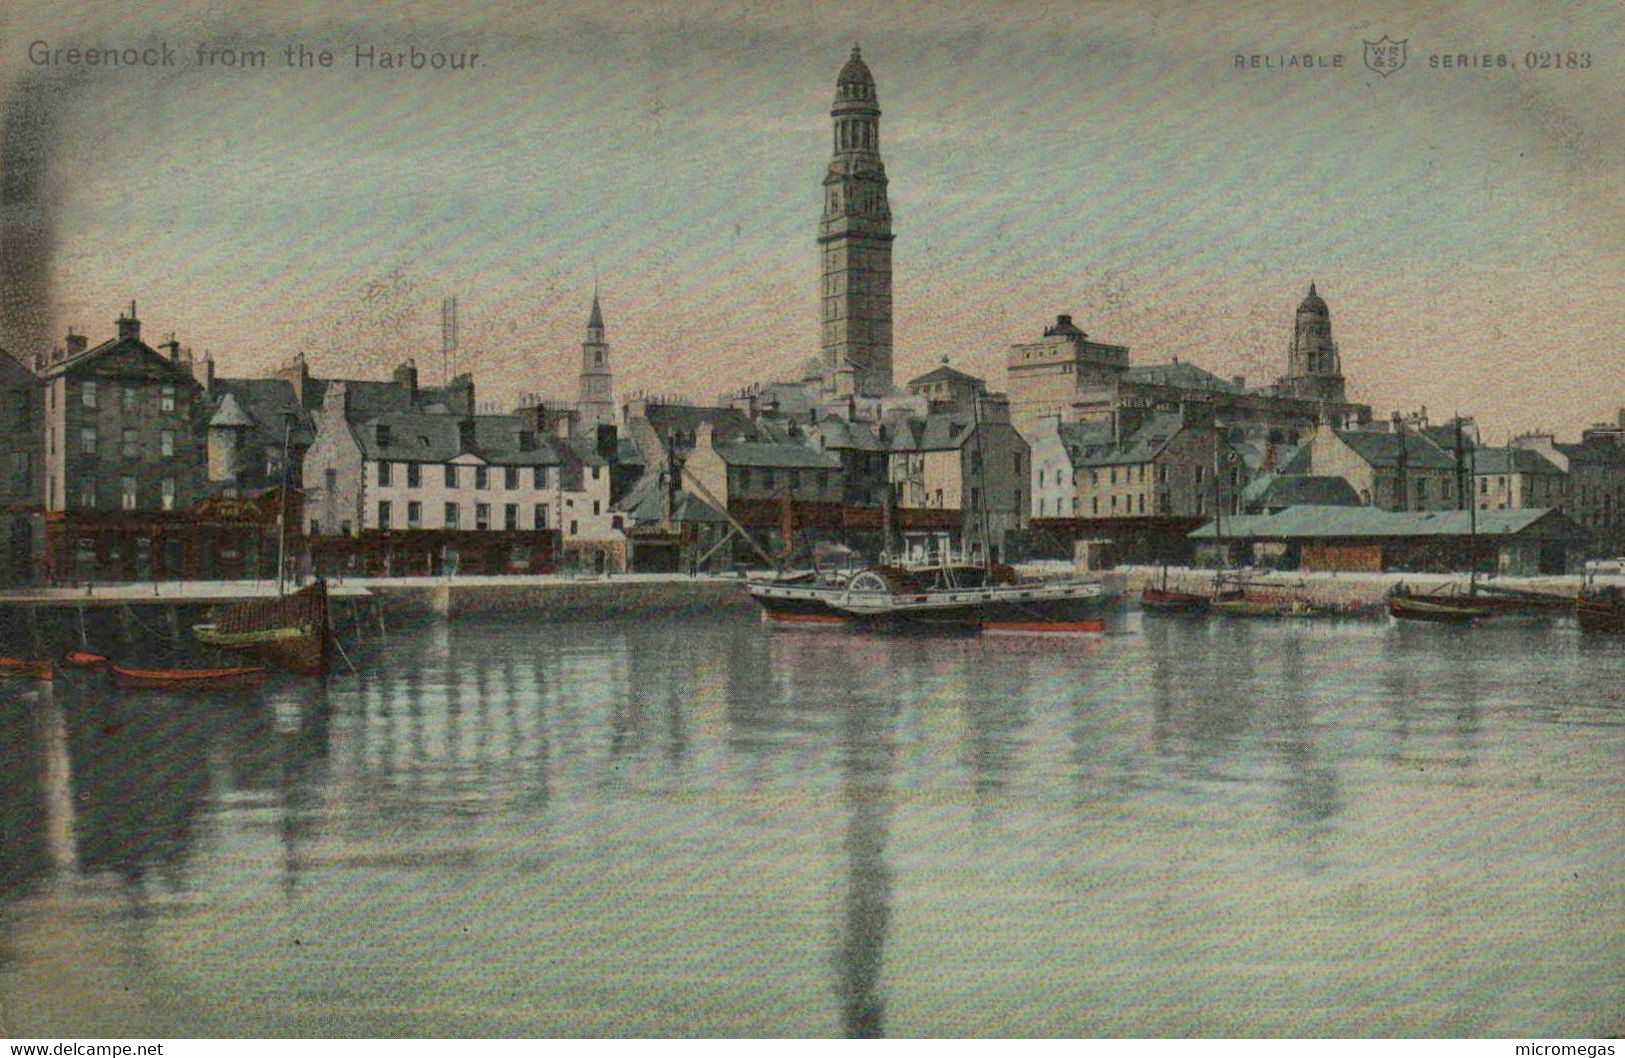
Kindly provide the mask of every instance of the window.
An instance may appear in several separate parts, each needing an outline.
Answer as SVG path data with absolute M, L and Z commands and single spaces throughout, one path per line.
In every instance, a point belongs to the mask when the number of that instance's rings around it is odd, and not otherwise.
M 444 527 L 447 529 L 457 529 L 459 526 L 459 505 L 455 503 L 446 503 L 444 506 Z
M 578 534 L 578 521 L 572 520 L 569 526 L 569 535 L 574 536 Z
M 504 529 L 510 531 L 514 531 L 519 529 L 519 506 L 516 504 L 506 504 L 504 510 Z
M 161 388 L 160 395 L 160 410 L 164 412 L 172 412 L 176 410 L 176 390 L 174 385 L 165 385 Z
M 309 531 L 310 535 L 315 536 L 320 535 L 320 530 L 321 524 L 319 520 L 314 518 L 310 520 Z
M 447 488 L 458 488 L 458 469 L 456 465 L 448 464 L 444 466 L 444 483 Z
M 532 466 L 532 487 L 537 490 L 545 488 L 546 484 L 546 471 L 544 467 L 538 466 Z
M 137 505 L 137 487 L 136 478 L 129 476 L 125 476 L 120 478 L 121 505 L 124 510 L 135 510 Z
M 387 529 L 391 528 L 392 514 L 392 506 L 390 501 L 379 501 L 377 507 L 377 526 L 381 529 Z
M 131 428 L 127 428 L 122 431 L 121 455 L 126 458 L 133 458 L 139 456 L 139 443 L 137 430 Z
M 421 464 L 417 463 L 406 463 L 407 487 L 413 489 L 421 487 Z
M 980 489 L 974 486 L 970 491 L 970 502 L 973 510 L 980 510 Z
M 775 483 L 775 474 L 773 468 L 769 468 L 764 471 L 764 486 L 771 489 Z
M 127 384 L 121 387 L 121 408 L 124 412 L 133 410 L 136 394 L 135 386 Z
M 165 457 L 171 457 L 175 454 L 174 449 L 174 431 L 169 429 L 160 430 L 160 447 L 161 455 Z M 268 460 L 268 469 L 272 469 L 275 466 Z
M 595 466 L 591 468 L 591 476 L 592 480 L 596 481 L 600 480 L 601 467 Z
M 1109 471 L 1110 477 L 1110 484 L 1114 485 L 1117 484 L 1117 470 L 1114 468 Z
M 331 497 L 336 491 L 336 482 L 337 474 L 336 469 L 330 467 L 325 470 L 324 477 L 324 481 L 328 496 Z
M 387 461 L 380 461 L 377 465 L 377 484 L 381 487 L 385 487 L 390 486 L 392 482 L 391 463 Z
M 480 466 L 475 468 L 475 488 L 479 490 L 485 490 L 489 488 L 489 468 L 485 466 Z
M 340 534 L 346 536 L 351 535 L 351 522 L 347 519 L 340 522 Z
M 80 453 L 86 455 L 95 455 L 97 448 L 97 432 L 95 427 L 82 427 L 80 431 Z
M 741 467 L 738 471 L 739 486 L 741 490 L 749 490 L 751 481 L 750 469 L 747 467 Z
M 1079 501 L 1078 497 L 1074 496 L 1071 502 L 1072 510 L 1072 514 L 1075 518 L 1079 513 Z
M 1485 477 L 1480 479 L 1480 490 L 1481 494 L 1487 494 L 1488 490 L 1489 481 L 1487 477 Z
M 96 508 L 97 497 L 94 481 L 84 481 L 79 484 L 78 497 L 79 507 L 86 509 L 92 509 Z
M 162 478 L 160 484 L 161 504 L 162 510 L 174 510 L 176 497 L 176 482 L 174 478 Z
M 476 530 L 484 531 L 490 529 L 490 518 L 491 508 L 489 504 L 485 503 L 480 503 L 475 505 L 475 526 Z
M 409 501 L 407 509 L 407 528 L 412 529 L 416 529 L 421 528 L 422 520 L 422 504 L 418 501 Z
M 1118 505 L 1118 498 L 1115 494 L 1111 496 L 1110 505 L 1112 511 L 1116 512 Z
M 504 487 L 508 490 L 515 490 L 519 488 L 519 482 L 520 468 L 511 466 L 504 469 Z
M 1013 454 L 1013 468 L 1015 473 L 1019 475 L 1022 471 L 1022 455 L 1019 451 Z
M 1098 496 L 1091 497 L 1092 514 L 1097 515 L 1100 513 L 1100 505 Z
M 93 380 L 85 380 L 81 386 L 81 395 L 82 405 L 87 408 L 97 408 L 97 383 Z
M 801 486 L 801 475 L 799 470 L 791 470 L 788 475 L 790 488 L 798 491 Z
M 547 516 L 547 506 L 544 504 L 535 504 L 533 510 L 533 522 L 534 528 L 539 530 L 547 528 L 548 521 Z

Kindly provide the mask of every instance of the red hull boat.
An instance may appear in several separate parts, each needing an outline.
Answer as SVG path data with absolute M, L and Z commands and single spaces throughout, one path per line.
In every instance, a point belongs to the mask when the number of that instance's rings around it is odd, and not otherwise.
M 8 677 L 49 681 L 54 678 L 54 667 L 49 660 L 24 659 L 0 657 L 0 678 Z
M 123 687 L 137 689 L 163 689 L 208 688 L 256 683 L 264 679 L 267 670 L 260 667 L 238 667 L 207 669 L 138 669 L 114 665 L 110 669 L 116 684 Z

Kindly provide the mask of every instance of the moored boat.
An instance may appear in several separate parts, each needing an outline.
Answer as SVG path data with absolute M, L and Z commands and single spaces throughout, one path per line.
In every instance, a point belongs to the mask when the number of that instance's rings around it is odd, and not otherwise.
M 1469 624 L 1492 615 L 1494 611 L 1492 607 L 1474 603 L 1468 598 L 1456 597 L 1455 601 L 1443 601 L 1439 598 L 1395 592 L 1388 599 L 1389 613 L 1397 619 L 1452 624 Z
M 97 668 L 108 664 L 110 659 L 102 655 L 86 651 L 70 651 L 63 655 L 62 663 L 65 667 L 74 668 Z
M 234 667 L 199 669 L 141 669 L 111 664 L 110 670 L 115 682 L 122 687 L 142 689 L 163 689 L 208 688 L 258 682 L 264 678 L 267 670 L 262 667 Z
M 1625 634 L 1625 592 L 1615 585 L 1605 588 L 1594 588 L 1583 590 L 1575 601 L 1575 612 L 1578 625 L 1583 632 L 1598 633 Z
M 313 675 L 326 674 L 330 665 L 329 646 L 331 635 L 328 614 L 328 595 L 325 581 L 319 578 L 310 585 L 275 599 L 257 600 L 216 608 L 211 622 L 194 626 L 193 631 L 199 642 L 223 649 L 239 652 L 270 666 Z
M 7 677 L 48 681 L 54 679 L 55 672 L 54 667 L 49 659 L 29 659 L 6 657 L 0 657 L 0 678 Z
M 859 627 L 902 630 L 977 631 L 1024 634 L 1090 633 L 1104 630 L 1105 591 L 1100 583 L 1079 581 L 1021 582 L 1009 567 L 948 563 L 912 569 L 884 564 L 860 571 L 842 584 L 798 584 L 771 580 L 747 581 L 747 590 L 771 619 L 790 622 L 841 623 Z
M 1141 590 L 1140 605 L 1142 610 L 1153 613 L 1172 614 L 1195 614 L 1208 612 L 1211 608 L 1213 600 L 1209 596 L 1146 586 Z

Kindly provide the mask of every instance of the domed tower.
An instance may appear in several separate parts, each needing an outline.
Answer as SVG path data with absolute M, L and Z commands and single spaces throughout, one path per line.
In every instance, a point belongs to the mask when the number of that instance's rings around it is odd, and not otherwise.
M 854 379 L 858 395 L 879 396 L 892 389 L 891 219 L 887 195 L 887 179 L 879 151 L 879 110 L 873 77 L 856 46 L 838 76 L 833 110 L 834 153 L 824 183 L 824 207 L 818 240 L 822 256 L 822 355 L 825 387 L 832 387 L 843 372 Z
M 1312 281 L 1307 295 L 1296 310 L 1294 331 L 1289 357 L 1288 373 L 1281 385 L 1283 395 L 1310 400 L 1342 403 L 1345 399 L 1345 387 L 1336 346 L 1332 338 L 1329 310 Z

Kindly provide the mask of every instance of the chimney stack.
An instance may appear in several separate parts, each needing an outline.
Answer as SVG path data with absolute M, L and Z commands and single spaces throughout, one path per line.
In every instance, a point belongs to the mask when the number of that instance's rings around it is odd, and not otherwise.
M 140 322 L 136 314 L 136 302 L 132 300 L 127 314 L 121 315 L 116 322 L 118 338 L 122 340 L 129 339 L 138 341 L 140 333 Z
M 396 385 L 406 391 L 409 401 L 415 402 L 418 395 L 418 373 L 414 359 L 409 358 L 402 364 L 395 369 L 393 377 Z
M 87 338 L 82 335 L 75 334 L 71 327 L 67 331 L 65 356 L 71 357 L 83 353 L 87 347 Z M 62 355 L 57 355 L 54 359 L 61 359 Z

